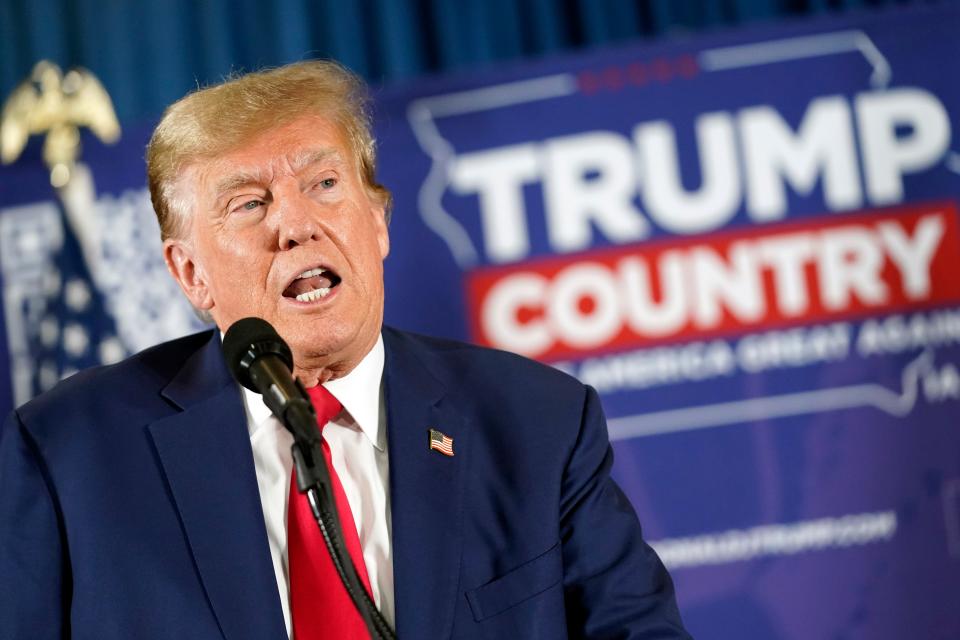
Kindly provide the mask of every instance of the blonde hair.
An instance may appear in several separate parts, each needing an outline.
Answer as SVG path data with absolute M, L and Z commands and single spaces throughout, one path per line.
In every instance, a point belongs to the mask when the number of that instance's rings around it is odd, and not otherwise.
M 146 154 L 148 185 L 163 239 L 181 237 L 191 204 L 177 191 L 177 181 L 187 167 L 198 161 L 208 160 L 238 148 L 243 142 L 260 133 L 311 114 L 327 118 L 339 126 L 355 156 L 361 178 L 368 191 L 384 208 L 389 219 L 391 196 L 389 191 L 375 180 L 376 152 L 370 125 L 369 99 L 364 82 L 338 63 L 322 60 L 311 60 L 229 78 L 220 84 L 197 90 L 169 106 L 152 135 Z

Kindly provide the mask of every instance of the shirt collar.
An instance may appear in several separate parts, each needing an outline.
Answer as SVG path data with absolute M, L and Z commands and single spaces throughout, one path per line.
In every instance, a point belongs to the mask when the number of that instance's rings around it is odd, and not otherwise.
M 378 336 L 378 340 L 374 346 L 355 368 L 343 377 L 327 382 L 323 386 L 339 400 L 356 424 L 376 448 L 382 451 L 385 447 L 384 434 L 380 422 L 381 388 L 385 357 L 382 336 Z
M 349 415 L 334 421 L 342 424 L 351 425 L 355 424 L 378 450 L 385 450 L 385 434 L 380 421 L 381 387 L 385 358 L 382 336 L 378 336 L 377 342 L 356 367 L 343 377 L 328 382 L 323 385 L 343 406 Z M 245 408 L 247 413 L 249 430 L 251 438 L 260 425 L 273 414 L 265 404 L 260 394 L 241 386 Z

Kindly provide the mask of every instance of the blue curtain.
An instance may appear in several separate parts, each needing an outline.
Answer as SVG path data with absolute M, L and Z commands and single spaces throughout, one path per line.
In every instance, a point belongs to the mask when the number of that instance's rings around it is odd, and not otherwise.
M 422 74 L 487 66 L 502 61 L 638 38 L 649 38 L 752 21 L 909 3 L 878 0 L 271 0 L 0 0 L 0 96 L 5 96 L 28 75 L 35 61 L 46 58 L 66 67 L 85 66 L 101 79 L 113 98 L 121 121 L 155 118 L 164 106 L 193 87 L 218 80 L 232 71 L 271 66 L 309 57 L 330 57 L 340 60 L 375 84 L 390 84 Z

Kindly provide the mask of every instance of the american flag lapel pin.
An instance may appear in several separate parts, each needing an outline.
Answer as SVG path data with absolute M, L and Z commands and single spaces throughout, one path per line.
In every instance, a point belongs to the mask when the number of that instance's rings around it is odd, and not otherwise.
M 429 431 L 429 448 L 439 452 L 447 456 L 454 456 L 453 439 L 440 431 L 430 428 Z

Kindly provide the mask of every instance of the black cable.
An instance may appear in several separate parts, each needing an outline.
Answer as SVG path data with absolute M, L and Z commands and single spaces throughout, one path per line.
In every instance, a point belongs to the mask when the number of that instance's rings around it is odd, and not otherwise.
M 396 636 L 378 609 L 363 585 L 355 565 L 344 547 L 336 510 L 329 508 L 329 499 L 318 500 L 324 493 L 315 486 L 308 489 L 307 497 L 336 570 L 339 576 L 373 638 L 385 640 L 395 640 Z M 321 505 L 326 502 L 327 508 Z
M 329 472 L 317 439 L 304 443 L 294 443 L 292 450 L 294 465 L 297 470 L 298 490 L 306 496 L 333 564 L 347 592 L 355 606 L 372 638 L 376 640 L 395 640 L 396 636 L 378 609 L 363 585 L 358 572 L 344 545 L 339 518 L 332 492 Z M 301 445 L 310 448 L 310 455 L 303 456 Z M 304 472 L 301 476 L 301 468 L 309 465 L 310 469 L 302 468 Z
M 294 435 L 295 439 L 291 449 L 299 492 L 305 494 L 335 568 L 348 594 L 374 640 L 395 640 L 396 636 L 377 608 L 360 580 L 357 570 L 344 545 L 340 520 L 333 495 L 330 472 L 323 454 L 320 432 L 316 427 L 317 418 L 312 404 L 297 398 L 291 401 L 284 415 L 284 422 Z

